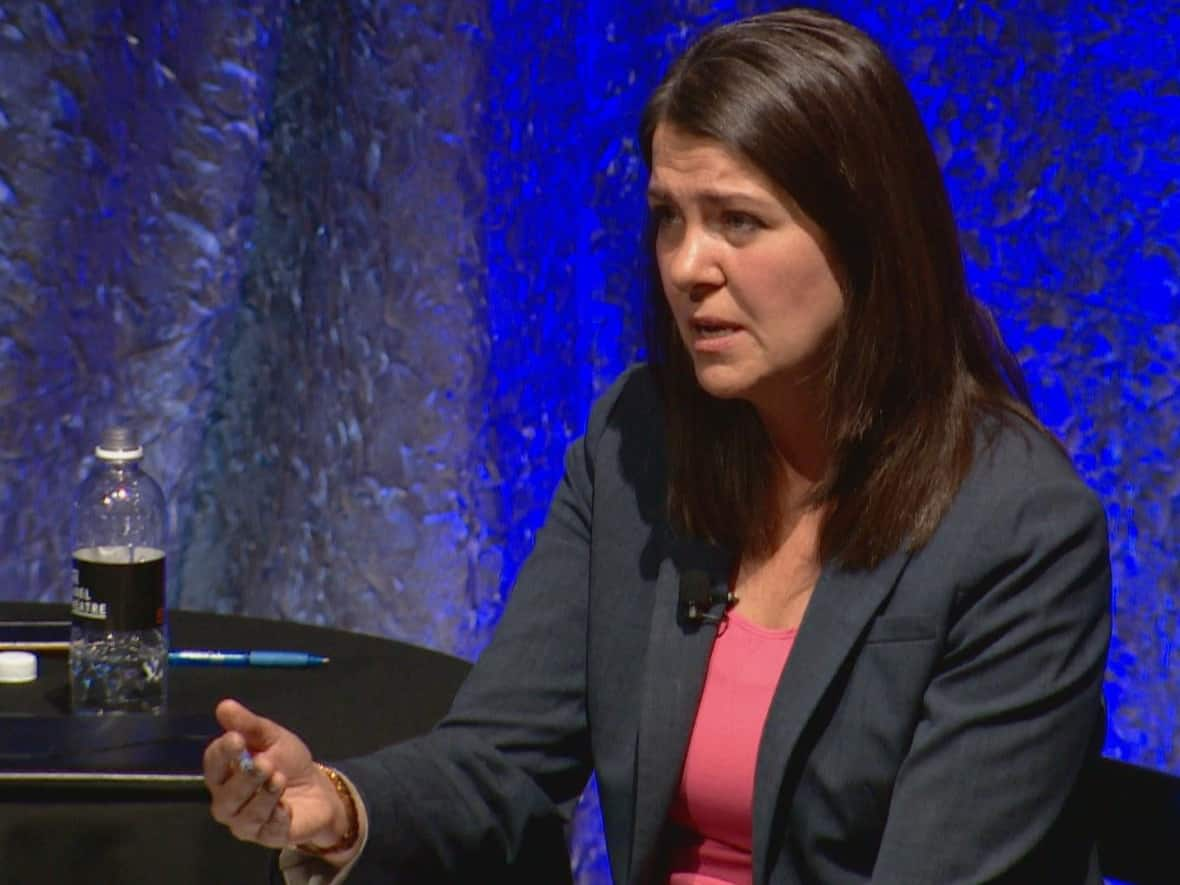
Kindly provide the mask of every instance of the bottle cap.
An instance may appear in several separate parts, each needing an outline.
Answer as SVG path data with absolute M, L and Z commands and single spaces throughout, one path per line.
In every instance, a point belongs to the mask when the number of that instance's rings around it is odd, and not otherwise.
M 37 659 L 35 655 L 29 652 L 19 651 L 0 652 L 0 683 L 25 683 L 33 681 L 37 678 Z
M 123 426 L 114 426 L 103 431 L 100 443 L 95 450 L 95 454 L 99 459 L 109 461 L 128 461 L 143 458 L 143 450 L 136 440 L 131 430 Z

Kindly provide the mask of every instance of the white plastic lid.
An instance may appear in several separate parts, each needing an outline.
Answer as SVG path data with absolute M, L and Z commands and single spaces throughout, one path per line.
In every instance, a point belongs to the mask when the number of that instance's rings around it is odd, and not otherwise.
M 25 683 L 33 681 L 37 678 L 37 658 L 33 653 L 21 651 L 0 652 L 0 683 Z
M 95 450 L 96 455 L 100 460 L 120 462 L 137 460 L 143 457 L 144 452 L 130 429 L 126 427 L 118 426 L 108 428 L 103 431 L 100 443 Z

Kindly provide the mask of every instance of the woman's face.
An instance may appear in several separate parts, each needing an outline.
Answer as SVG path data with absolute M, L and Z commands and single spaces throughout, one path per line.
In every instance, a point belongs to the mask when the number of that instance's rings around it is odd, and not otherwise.
M 654 132 L 648 197 L 656 227 L 655 249 L 663 290 L 701 387 L 715 397 L 748 399 L 766 417 L 783 403 L 796 400 L 800 384 L 819 390 L 831 340 L 843 308 L 842 292 L 821 231 L 776 185 L 753 165 L 715 141 L 694 136 L 662 122 Z

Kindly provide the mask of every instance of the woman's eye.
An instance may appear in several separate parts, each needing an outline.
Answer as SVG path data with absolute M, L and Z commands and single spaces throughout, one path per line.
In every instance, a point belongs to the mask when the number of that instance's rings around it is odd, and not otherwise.
M 676 220 L 676 214 L 672 207 L 664 205 L 654 205 L 649 208 L 651 220 L 658 226 L 664 226 Z
M 726 212 L 723 219 L 726 228 L 734 232 L 741 233 L 749 233 L 762 227 L 761 222 L 755 217 L 747 213 L 741 212 Z

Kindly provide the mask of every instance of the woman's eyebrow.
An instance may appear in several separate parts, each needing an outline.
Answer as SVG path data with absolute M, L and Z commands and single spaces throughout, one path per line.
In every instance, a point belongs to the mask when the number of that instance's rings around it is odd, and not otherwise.
M 768 196 L 737 189 L 720 189 L 711 187 L 691 191 L 687 196 L 705 203 L 720 204 L 730 203 L 736 201 L 745 201 L 757 203 L 764 203 L 768 201 Z M 647 200 L 656 202 L 674 199 L 668 191 L 657 185 L 647 187 Z

